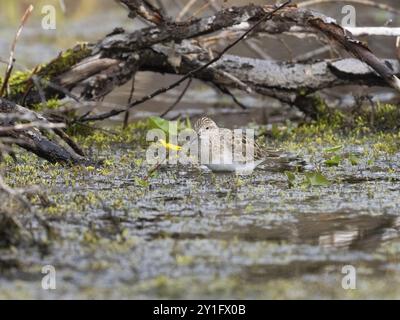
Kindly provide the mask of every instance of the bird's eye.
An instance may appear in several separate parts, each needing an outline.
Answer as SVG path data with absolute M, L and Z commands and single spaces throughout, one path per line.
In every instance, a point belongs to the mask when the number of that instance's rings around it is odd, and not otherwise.
M 209 127 L 204 128 L 207 130 L 209 130 Z

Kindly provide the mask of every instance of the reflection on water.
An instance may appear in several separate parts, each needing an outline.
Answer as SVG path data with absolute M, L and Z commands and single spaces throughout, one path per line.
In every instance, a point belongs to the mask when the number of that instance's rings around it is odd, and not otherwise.
M 297 217 L 296 221 L 288 221 L 284 219 L 281 223 L 276 223 L 272 226 L 266 227 L 261 227 L 250 224 L 245 226 L 241 225 L 228 232 L 211 233 L 205 237 L 219 239 L 228 239 L 232 237 L 236 237 L 241 240 L 253 242 L 260 241 L 269 241 L 282 242 L 301 245 L 302 244 L 307 244 L 327 249 L 332 249 L 369 251 L 374 250 L 389 241 L 400 238 L 400 218 L 395 216 L 371 216 L 352 210 L 343 213 L 342 211 L 325 214 L 303 214 Z M 204 237 L 200 234 L 181 233 L 168 235 L 178 239 L 193 239 L 199 237 Z
M 350 245 L 354 240 L 358 238 L 359 234 L 359 230 L 356 230 L 352 231 L 336 231 L 328 232 L 320 236 L 319 237 L 319 245 L 327 248 L 332 247 L 342 248 L 346 248 L 348 249 Z
M 363 216 L 359 217 L 352 214 L 353 218 L 344 218 L 340 219 L 334 216 L 328 224 L 324 227 L 329 229 L 329 231 L 324 231 L 318 238 L 319 245 L 328 248 L 332 247 L 350 250 L 371 250 L 375 249 L 386 242 L 398 238 L 400 235 L 400 218 L 396 217 L 384 217 L 380 216 L 376 217 L 372 216 Z

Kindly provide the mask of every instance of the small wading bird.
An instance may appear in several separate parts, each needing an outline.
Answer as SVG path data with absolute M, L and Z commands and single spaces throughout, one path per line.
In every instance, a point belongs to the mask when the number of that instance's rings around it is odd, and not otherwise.
M 295 166 L 300 167 L 306 164 L 300 158 L 286 154 L 276 150 L 267 149 L 261 148 L 251 136 L 247 136 L 245 130 L 239 135 L 234 134 L 232 130 L 224 128 L 219 128 L 217 124 L 211 119 L 207 117 L 203 117 L 196 121 L 193 127 L 198 136 L 200 152 L 199 156 L 201 163 L 205 165 L 211 170 L 217 172 L 235 172 L 241 174 L 251 173 L 256 167 L 269 161 L 272 161 L 283 169 Z M 202 162 L 206 159 L 205 163 Z

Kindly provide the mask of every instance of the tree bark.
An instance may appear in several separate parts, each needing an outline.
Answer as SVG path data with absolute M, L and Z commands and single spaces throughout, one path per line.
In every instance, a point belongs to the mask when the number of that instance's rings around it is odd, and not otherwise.
M 166 72 L 182 74 L 192 66 L 207 61 L 207 52 L 190 39 L 235 26 L 236 30 L 245 30 L 273 8 L 272 6 L 247 5 L 223 10 L 210 17 L 182 22 L 165 22 L 155 26 L 128 33 L 119 28 L 95 44 L 89 44 L 83 50 L 88 52 L 83 59 L 70 66 L 67 71 L 52 75 L 52 82 L 72 92 L 80 98 L 86 100 L 99 100 L 117 87 L 127 83 L 138 70 L 151 70 L 157 72 Z M 310 92 L 338 85 L 353 84 L 389 86 L 400 89 L 398 78 L 395 75 L 398 70 L 393 70 L 383 61 L 379 59 L 363 44 L 355 39 L 331 19 L 316 12 L 291 6 L 276 13 L 273 19 L 263 24 L 256 32 L 281 33 L 300 26 L 325 34 L 330 40 L 336 43 L 372 68 L 367 69 L 353 60 L 345 60 L 341 63 L 328 61 L 319 63 L 304 64 L 278 63 L 270 61 L 252 60 L 239 57 L 228 56 L 205 71 L 194 76 L 201 79 L 213 81 L 222 85 L 237 87 L 237 83 L 230 82 L 219 73 L 214 74 L 216 69 L 237 75 L 240 80 L 249 82 L 260 93 L 277 97 L 287 101 L 293 101 L 293 97 L 286 94 L 305 89 Z M 30 103 L 38 102 L 40 98 L 36 90 L 32 90 L 23 98 Z M 166 57 L 177 56 L 185 62 L 176 68 Z M 45 85 L 44 89 L 48 97 L 54 96 L 55 90 Z M 262 72 L 256 72 L 255 64 L 260 64 Z M 47 69 L 52 70 L 51 62 Z M 237 67 L 243 67 L 242 73 Z M 151 56 L 155 61 L 148 61 Z M 57 91 L 57 96 L 64 96 Z M 161 59 L 161 63 L 156 59 Z

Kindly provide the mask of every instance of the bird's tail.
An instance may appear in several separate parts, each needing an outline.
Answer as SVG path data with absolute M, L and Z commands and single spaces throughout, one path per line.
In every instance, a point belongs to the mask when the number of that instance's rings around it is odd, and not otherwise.
M 299 171 L 303 171 L 307 165 L 307 163 L 304 158 L 296 154 L 274 150 L 266 150 L 266 160 L 262 163 L 266 170 L 277 171 L 291 171 L 295 170 Z

